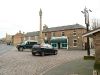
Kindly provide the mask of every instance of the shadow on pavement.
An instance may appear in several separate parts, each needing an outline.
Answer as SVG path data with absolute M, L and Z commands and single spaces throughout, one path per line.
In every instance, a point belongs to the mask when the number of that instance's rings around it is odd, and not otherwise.
M 78 60 L 74 60 L 63 64 L 50 70 L 44 74 L 42 75 L 93 75 L 93 72 L 94 60 L 90 60 L 76 59 Z

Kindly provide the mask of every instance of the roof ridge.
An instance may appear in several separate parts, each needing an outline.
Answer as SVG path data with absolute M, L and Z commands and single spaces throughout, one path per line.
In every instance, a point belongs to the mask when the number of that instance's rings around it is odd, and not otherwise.
M 61 26 L 51 27 L 49 28 L 55 28 L 62 27 L 71 26 L 73 25 L 65 25 Z
M 74 24 L 72 25 L 68 25 L 55 27 L 48 28 L 43 32 L 52 31 L 56 31 L 69 29 L 74 29 L 78 28 L 76 29 L 82 28 L 86 29 L 85 26 L 78 24 Z

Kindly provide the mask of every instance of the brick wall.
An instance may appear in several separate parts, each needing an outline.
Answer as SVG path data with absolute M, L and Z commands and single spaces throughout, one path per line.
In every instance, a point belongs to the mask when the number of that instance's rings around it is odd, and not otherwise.
M 69 49 L 84 49 L 83 45 L 86 41 L 85 36 L 83 39 L 82 34 L 86 32 L 86 30 L 84 29 L 73 29 L 71 30 L 70 28 L 69 30 L 57 31 L 54 32 L 54 31 L 51 32 L 43 32 L 43 38 L 48 37 L 46 38 L 51 38 L 52 36 L 52 32 L 55 33 L 55 37 L 62 37 L 61 33 L 64 32 L 65 34 L 66 37 L 67 35 L 68 39 L 68 45 Z M 77 39 L 77 47 L 73 47 L 73 40 L 76 39 Z M 73 36 L 73 31 L 76 31 L 76 36 Z M 46 36 L 45 37 L 45 33 L 48 35 Z
M 24 38 L 24 35 L 22 33 L 18 33 L 14 35 L 13 38 L 13 45 L 16 45 L 22 42 Z

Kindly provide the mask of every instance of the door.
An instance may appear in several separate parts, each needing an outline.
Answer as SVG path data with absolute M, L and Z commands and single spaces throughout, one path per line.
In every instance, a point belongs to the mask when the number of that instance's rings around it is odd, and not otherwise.
M 27 42 L 25 46 L 26 49 L 30 49 L 30 42 Z
M 58 49 L 60 49 L 60 43 L 58 43 Z

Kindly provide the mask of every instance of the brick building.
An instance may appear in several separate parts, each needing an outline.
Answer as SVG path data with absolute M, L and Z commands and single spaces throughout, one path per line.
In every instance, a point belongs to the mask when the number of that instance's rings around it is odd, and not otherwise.
M 27 32 L 24 37 L 24 40 L 33 40 L 38 41 L 39 39 L 39 31 L 34 31 L 36 32 Z
M 20 30 L 19 32 L 12 36 L 12 41 L 13 45 L 16 45 L 24 41 L 29 40 L 33 40 L 38 41 L 39 39 L 39 31 L 31 32 L 27 32 L 26 34 L 22 33 L 21 32 Z
M 62 49 L 61 48 L 71 49 L 75 49 L 73 50 L 78 49 L 85 49 L 86 38 L 82 37 L 82 34 L 86 32 L 86 30 L 84 26 L 77 24 L 73 24 L 75 25 L 70 25 L 55 27 L 49 28 L 45 25 L 43 28 L 43 35 L 42 35 L 44 40 L 46 43 L 50 43 L 53 47 L 58 48 Z
M 5 41 L 7 45 L 8 43 L 9 45 L 12 44 L 12 35 L 10 35 L 6 33 Z
M 78 49 L 85 49 L 86 39 L 86 37 L 82 37 L 82 34 L 86 32 L 86 30 L 84 26 L 77 24 L 73 24 L 75 25 L 70 25 L 55 27 L 49 28 L 45 25 L 43 28 L 42 37 L 45 43 L 48 43 L 52 45 L 53 47 L 63 49 L 63 48 L 66 49 L 75 49 L 73 50 Z M 22 42 L 23 41 L 28 40 L 32 40 L 39 41 L 39 31 L 35 31 L 37 32 L 29 32 L 25 34 L 24 34 L 20 32 L 13 36 L 13 44 L 15 45 Z
M 19 32 L 12 36 L 12 41 L 13 45 L 16 45 L 22 42 L 23 42 L 24 38 L 24 34 L 23 33 L 22 34 L 20 30 Z

